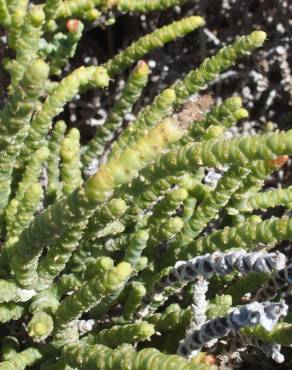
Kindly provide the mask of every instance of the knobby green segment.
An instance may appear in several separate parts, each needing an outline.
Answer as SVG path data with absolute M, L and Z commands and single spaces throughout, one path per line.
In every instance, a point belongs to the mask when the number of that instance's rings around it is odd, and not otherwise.
M 48 76 L 48 66 L 41 60 L 37 60 L 27 69 L 22 80 L 13 93 L 1 113 L 0 112 L 1 126 L 0 132 L 1 136 L 0 143 L 2 152 L 0 162 L 1 164 L 0 179 L 1 194 L 0 209 L 2 209 L 7 205 L 11 190 L 12 172 L 15 160 L 20 150 L 21 146 L 29 128 L 28 124 L 33 112 L 44 89 L 44 84 Z
M 148 319 L 150 322 L 155 324 L 155 327 L 158 332 L 164 332 L 168 333 L 170 331 L 177 331 L 181 332 L 181 330 L 186 330 L 190 323 L 193 318 L 191 307 L 185 308 L 187 309 L 183 309 L 177 304 L 171 304 L 161 313 L 156 313 Z
M 135 233 L 132 236 L 127 242 L 126 250 L 125 255 L 123 261 L 131 266 L 132 274 L 136 266 L 137 265 L 143 251 L 146 247 L 149 236 L 148 230 L 140 230 Z M 101 300 L 101 301 L 92 311 L 92 316 L 96 318 L 100 318 L 108 311 L 119 296 L 129 279 L 125 279 L 124 284 L 120 288 L 115 290 L 108 296 Z
M 201 202 L 202 201 L 206 198 L 210 191 L 209 187 L 200 183 L 196 180 L 194 179 L 193 185 L 190 187 L 189 192 L 189 196 L 184 202 L 184 204 L 182 216 L 183 220 L 186 221 L 190 220 L 190 219 L 194 213 L 197 202 Z
M 40 179 L 41 171 L 49 156 L 50 151 L 45 147 L 40 149 L 35 152 L 33 157 L 26 167 L 21 180 L 18 184 L 16 192 L 14 199 L 20 202 L 24 195 L 24 194 L 28 192 L 33 183 L 37 182 Z
M 250 172 L 243 180 L 237 192 L 232 196 L 228 205 L 227 206 L 227 212 L 232 215 L 237 215 L 240 213 L 244 213 L 243 204 L 251 197 L 257 194 L 257 193 L 263 186 L 266 178 L 274 171 L 282 167 L 288 160 L 288 156 L 284 155 L 271 160 L 267 160 L 255 161 L 248 165 Z
M 38 206 L 40 204 L 43 193 L 43 189 L 39 183 L 33 183 L 30 188 L 24 195 L 20 203 L 16 201 L 17 211 L 13 218 L 13 223 L 9 226 L 11 227 L 8 240 L 5 245 L 4 250 L 10 257 L 11 255 L 13 246 L 17 242 L 22 231 L 27 228 L 33 219 Z
M 279 132 L 243 137 L 237 137 L 230 139 L 215 139 L 186 145 L 177 149 L 170 150 L 166 153 L 159 156 L 155 162 L 145 167 L 141 173 L 148 181 L 156 181 L 161 178 L 179 173 L 179 171 L 186 170 L 194 171 L 199 166 L 215 167 L 221 164 L 228 164 L 244 166 L 252 161 L 265 159 L 270 160 L 275 160 L 278 156 L 291 155 L 292 147 L 292 130 L 284 132 Z
M 48 180 L 47 195 L 46 193 L 48 203 L 51 203 L 56 200 L 60 196 L 61 192 L 60 169 L 59 167 L 60 163 L 60 150 L 62 141 L 64 137 L 64 134 L 66 130 L 66 125 L 64 121 L 57 121 L 53 129 L 49 143 L 49 151 L 50 153 L 48 159 L 47 168 Z
M 184 188 L 176 188 L 168 193 L 162 200 L 155 205 L 152 215 L 148 218 L 147 223 L 148 227 L 152 225 L 159 225 L 162 221 L 166 219 L 171 215 L 175 213 L 177 209 L 181 206 L 182 202 L 188 198 L 188 191 Z
M 223 317 L 227 315 L 229 311 L 232 306 L 233 301 L 233 297 L 227 294 L 221 295 L 216 295 L 214 299 L 210 301 L 209 302 L 206 314 L 207 314 L 208 319 L 214 318 L 217 317 Z
M 97 276 L 97 274 L 101 276 L 108 272 L 109 271 L 113 268 L 114 264 L 113 260 L 109 257 L 100 257 L 95 259 L 93 259 L 90 264 L 89 262 L 88 264 L 84 276 L 86 280 L 89 280 Z
M 237 208 L 239 212 L 251 212 L 255 210 L 262 209 L 262 210 L 278 206 L 285 206 L 291 209 L 292 201 L 292 187 L 289 187 L 285 189 L 277 189 L 259 193 L 251 196 L 247 199 L 243 199 L 238 205 L 237 203 Z
M 164 150 L 167 145 L 178 140 L 183 136 L 185 129 L 179 126 L 179 124 L 175 118 L 167 118 L 151 130 L 149 130 L 145 136 L 141 138 L 131 146 L 124 150 L 119 157 L 112 158 L 106 165 L 102 166 L 98 172 L 88 180 L 85 188 L 86 194 L 89 199 L 93 198 L 101 201 L 105 200 L 109 191 L 121 184 L 127 183 L 129 179 L 135 176 L 139 170 L 144 167 L 146 163 L 152 160 L 160 153 Z
M 58 292 L 60 292 L 61 297 L 64 293 L 77 290 L 81 287 L 82 283 L 79 279 L 72 274 L 65 274 L 63 275 L 62 275 L 56 284 L 56 288 Z
M 60 3 L 60 4 L 57 9 L 55 7 L 55 14 L 54 18 L 66 18 L 74 16 L 82 16 L 88 12 L 95 9 L 94 8 L 95 6 L 99 7 L 100 6 L 105 6 L 109 5 L 110 8 L 110 1 L 100 0 L 69 0 L 65 0 Z
M 92 333 L 88 338 L 88 344 L 102 344 L 111 348 L 115 348 L 125 343 L 133 344 L 142 341 L 149 339 L 155 332 L 154 326 L 146 322 L 141 322 L 137 323 L 120 326 L 115 326 L 109 329 L 106 329 L 100 332 L 96 333 Z
M 112 111 L 102 126 L 98 126 L 94 137 L 90 142 L 83 156 L 83 162 L 85 166 L 90 164 L 90 163 L 94 158 L 98 158 L 103 152 L 106 146 L 114 137 L 116 130 L 121 127 L 126 114 L 130 112 L 134 103 L 136 102 L 141 94 L 143 89 L 148 82 L 149 68 L 146 62 L 140 60 L 137 65 L 131 73 L 125 86 L 122 91 L 122 95 L 115 105 Z
M 84 240 L 95 240 L 97 233 L 109 223 L 119 218 L 126 212 L 127 206 L 124 200 L 119 198 L 113 198 L 108 202 L 98 208 L 89 221 L 86 229 L 84 233 Z
M 83 232 L 92 213 L 92 212 L 88 210 L 83 213 L 83 218 L 64 231 L 51 247 L 47 253 L 46 257 L 41 259 L 37 269 L 38 279 L 38 290 L 44 289 L 50 286 L 55 277 L 63 271 L 67 263 L 78 246 L 83 234 Z M 67 159 L 69 158 L 69 164 L 74 175 L 71 181 L 68 181 L 69 187 L 73 192 L 81 180 L 81 175 L 78 167 L 79 165 L 79 155 L 76 156 L 78 162 L 77 164 L 77 168 L 74 168 L 75 158 L 73 161 L 73 168 L 70 163 L 72 151 L 69 146 L 63 146 L 61 151 L 67 150 L 63 154 L 63 160 L 66 153 Z M 74 142 L 76 141 L 74 137 L 76 132 L 73 128 L 73 143 L 71 148 L 75 151 Z M 79 152 L 79 132 L 77 131 L 78 140 L 77 141 L 77 149 Z M 72 139 L 70 136 L 67 144 L 71 144 Z
M 8 43 L 11 48 L 16 49 L 17 49 L 17 43 L 22 32 L 22 28 L 24 24 L 26 25 L 32 23 L 30 19 L 28 23 L 24 22 L 26 21 L 28 17 L 26 17 L 28 10 L 28 5 L 29 1 L 27 0 L 13 0 L 7 2 L 8 9 L 10 14 L 10 18 L 11 20 L 8 35 Z
M 15 218 L 18 212 L 18 208 L 23 199 L 26 193 L 27 200 L 30 196 L 29 194 L 32 186 L 35 188 L 35 193 L 40 200 L 41 195 L 36 188 L 39 185 L 34 185 L 38 182 L 41 171 L 46 160 L 48 158 L 49 152 L 47 148 L 42 148 L 37 151 L 32 159 L 26 167 L 21 180 L 18 184 L 15 194 L 14 198 L 10 201 L 5 210 L 6 230 L 9 236 L 12 231 L 13 227 L 15 223 Z M 32 197 L 31 200 L 37 207 L 38 201 Z
M 55 19 L 56 15 L 56 10 L 63 4 L 62 0 L 47 0 L 43 8 L 43 9 L 45 16 L 46 21 L 48 22 L 51 20 Z
M 21 156 L 22 161 L 25 163 L 29 160 L 33 152 L 46 144 L 46 136 L 51 127 L 53 118 L 61 112 L 66 104 L 74 98 L 81 88 L 98 87 L 104 88 L 109 84 L 109 78 L 104 68 L 90 66 L 92 67 L 80 67 L 66 77 L 55 87 L 50 95 L 46 99 L 41 108 L 34 117 L 31 123 L 31 126 L 27 137 L 25 141 L 25 145 L 22 151 Z
M 234 194 L 239 187 L 242 179 L 248 174 L 248 169 L 241 167 L 236 167 L 238 168 L 231 167 L 222 177 L 219 181 L 215 190 L 209 193 L 199 206 L 197 208 L 188 222 L 186 222 L 182 231 L 178 238 L 177 245 L 183 245 L 187 244 L 201 233 L 206 225 L 212 220 L 227 203 L 233 193 Z
M 134 234 L 127 247 L 126 252 L 124 257 L 124 261 L 128 262 L 132 267 L 134 269 L 139 259 L 144 248 L 146 247 L 149 236 L 149 233 L 145 230 L 141 230 Z
M 101 299 L 118 289 L 129 276 L 131 272 L 131 268 L 129 264 L 125 262 L 122 262 L 115 267 L 103 276 L 98 276 L 92 279 L 72 295 L 66 298 L 59 307 L 56 313 L 56 325 L 61 329 L 66 327 L 70 322 L 79 318 L 82 313 L 95 306 L 101 301 Z
M 81 221 L 64 232 L 55 242 L 50 248 L 46 256 L 46 258 L 42 258 L 39 262 L 37 268 L 37 277 L 34 278 L 38 281 L 34 283 L 39 291 L 47 288 L 51 285 L 53 281 L 64 269 L 66 265 L 70 259 L 73 253 L 78 246 L 82 235 L 82 232 L 86 224 L 88 217 L 84 216 L 84 220 L 82 223 Z
M 144 210 L 153 208 L 159 198 L 164 196 L 170 192 L 172 187 L 177 186 L 183 188 L 188 191 L 194 187 L 196 179 L 188 173 L 183 174 L 179 174 L 176 176 L 170 176 L 163 178 L 159 179 L 158 181 L 148 182 L 142 177 L 138 177 L 133 180 L 129 186 L 125 186 L 121 188 L 120 194 L 122 195 L 129 205 L 127 213 L 125 217 L 128 222 L 128 220 L 136 219 L 137 215 L 143 214 Z M 197 172 L 202 174 L 201 169 Z M 201 182 L 202 176 L 198 176 L 201 178 L 197 180 L 200 180 Z
M 142 283 L 138 282 L 133 282 L 131 285 L 130 290 L 123 308 L 123 317 L 127 320 L 133 317 L 133 316 L 137 309 L 140 305 L 143 297 L 144 297 L 146 293 L 146 289 L 144 285 Z
M 205 237 L 198 238 L 176 254 L 176 258 L 184 259 L 193 257 L 201 254 L 215 251 L 219 249 L 223 251 L 232 248 L 244 248 L 253 249 L 258 243 L 269 244 L 283 240 L 291 240 L 292 236 L 292 220 L 285 216 L 281 218 L 273 218 L 260 222 L 247 222 L 234 227 L 225 227 L 224 229 L 216 231 Z
M 4 323 L 8 322 L 12 320 L 16 320 L 20 319 L 24 312 L 24 306 L 18 303 L 8 302 L 10 303 L 6 303 L 0 304 L 0 323 Z
M 3 27 L 7 28 L 10 26 L 11 20 L 10 14 L 8 9 L 6 0 L 0 0 L 0 23 Z
M 111 156 L 118 155 L 130 144 L 136 141 L 139 137 L 143 136 L 144 132 L 153 127 L 160 121 L 164 118 L 172 113 L 173 104 L 175 99 L 175 95 L 174 90 L 170 89 L 166 89 L 159 95 L 155 98 L 151 105 L 147 106 L 139 112 L 137 117 L 122 133 L 118 139 L 112 147 Z
M 48 65 L 41 60 L 37 60 L 27 69 L 21 82 L 17 87 L 17 88 L 10 97 L 0 116 L 1 120 L 1 151 L 4 151 L 8 146 L 12 144 L 15 139 L 21 132 L 27 125 L 32 113 L 35 108 L 36 103 L 44 90 L 44 84 L 48 77 Z
M 19 370 L 23 370 L 38 363 L 42 358 L 43 356 L 41 351 L 35 348 L 31 347 L 23 351 L 14 355 L 10 360 L 2 362 L 0 362 L 0 369 L 7 370 L 11 370 L 15 369 Z
M 11 267 L 15 274 L 20 285 L 27 286 L 35 286 L 37 283 L 37 276 L 36 271 L 39 258 L 44 247 L 52 244 L 68 228 L 71 223 L 75 224 L 84 223 L 83 219 L 89 218 L 93 211 L 95 204 L 90 204 L 84 194 L 83 189 L 72 193 L 69 198 L 63 198 L 60 202 L 56 203 L 34 219 L 31 225 L 21 235 L 13 250 L 13 255 L 11 263 Z
M 203 370 L 210 370 L 214 369 L 212 366 L 200 364 L 193 364 L 178 356 L 174 355 L 166 355 L 153 348 L 148 348 L 135 352 L 128 346 L 123 346 L 116 350 L 112 350 L 102 345 L 72 345 L 67 347 L 64 352 L 64 359 L 70 366 L 82 369 L 89 369 L 110 370 L 114 368 L 116 370 L 122 370 L 126 367 L 130 370 Z
M 16 49 L 16 59 L 12 61 L 11 72 L 10 70 L 11 78 L 11 91 L 15 88 L 20 80 L 22 79 L 24 72 L 27 68 L 38 56 L 38 44 L 43 32 L 44 14 L 41 7 L 37 6 L 32 7 L 25 18 L 26 8 L 28 1 L 21 0 L 17 6 L 17 8 L 12 16 L 10 39 L 10 46 Z M 21 8 L 18 8 L 19 4 Z
M 31 298 L 35 293 L 35 291 L 31 290 L 27 290 L 21 289 L 11 281 L 2 280 L 0 279 L 0 288 L 1 293 L 0 298 L 0 303 L 8 303 L 12 301 L 15 302 L 24 302 L 30 300 Z
M 122 71 L 149 52 L 158 47 L 162 47 L 166 43 L 174 40 L 179 37 L 183 36 L 199 27 L 204 26 L 204 20 L 198 16 L 191 16 L 156 30 L 150 34 L 142 37 L 120 53 L 104 65 L 110 76 L 114 76 Z
M 181 5 L 187 2 L 189 0 L 133 0 L 117 0 L 117 4 L 118 10 L 126 12 L 130 11 L 133 12 L 139 12 L 144 13 L 163 10 L 177 5 Z
M 172 239 L 175 235 L 181 231 L 184 225 L 183 221 L 180 217 L 174 216 L 176 217 L 171 217 L 162 222 L 160 225 L 154 228 L 151 228 L 151 232 L 150 237 L 148 244 L 148 248 L 147 252 L 153 257 L 154 252 L 157 256 L 160 252 L 154 249 L 157 247 L 162 243 Z
M 83 181 L 81 176 L 80 163 L 80 134 L 78 129 L 74 128 L 69 131 L 67 136 L 62 140 L 60 151 L 60 155 L 62 160 L 61 173 L 61 177 L 63 185 L 62 191 L 65 196 L 71 194 L 75 189 L 81 185 Z
M 266 38 L 266 33 L 262 31 L 255 31 L 247 36 L 242 36 L 231 45 L 223 48 L 214 56 L 205 60 L 198 69 L 190 72 L 185 78 L 174 85 L 175 92 L 177 97 L 177 104 L 182 104 L 188 97 L 201 89 L 204 85 L 212 80 L 220 73 L 232 66 L 237 59 L 245 55 L 248 55 L 255 49 L 262 46 Z

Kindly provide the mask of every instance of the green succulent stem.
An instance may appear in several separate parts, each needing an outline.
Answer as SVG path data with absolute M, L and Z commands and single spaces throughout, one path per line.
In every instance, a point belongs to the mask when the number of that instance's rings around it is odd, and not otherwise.
M 2 362 L 0 362 L 0 369 L 3 370 L 23 370 L 38 363 L 43 357 L 43 356 L 42 352 L 38 349 L 36 348 L 30 347 L 21 352 L 17 353 L 10 359 L 6 361 Z
M 239 203 L 237 204 L 237 208 L 239 212 L 251 212 L 259 209 L 263 210 L 274 207 L 279 206 L 285 206 L 291 208 L 292 202 L 292 187 L 290 187 L 283 189 L 282 188 L 258 193 L 258 194 L 251 195 L 248 199 L 244 199 Z
M 193 318 L 193 315 L 191 307 L 186 307 L 188 308 L 183 309 L 177 304 L 171 304 L 161 313 L 156 313 L 148 318 L 148 322 L 155 324 L 155 327 L 158 332 L 164 332 L 168 333 L 170 331 L 174 331 L 185 332 L 190 323 Z
M 128 47 L 106 63 L 104 66 L 107 70 L 110 76 L 115 76 L 128 67 L 136 61 L 155 48 L 163 46 L 166 43 L 174 40 L 187 34 L 204 25 L 204 20 L 198 16 L 191 16 L 175 22 L 156 30 L 148 35 L 142 37 Z
M 24 163 L 28 162 L 34 152 L 41 147 L 47 145 L 46 137 L 51 127 L 54 117 L 63 111 L 64 106 L 74 98 L 81 88 L 99 87 L 103 88 L 107 86 L 109 82 L 108 76 L 104 68 L 91 66 L 89 67 L 80 67 L 67 76 L 59 83 L 56 86 L 51 93 L 46 99 L 41 108 L 33 118 L 29 132 L 24 144 L 24 147 L 21 154 L 21 158 Z
M 17 302 L 24 302 L 29 300 L 36 292 L 32 290 L 25 290 L 20 288 L 12 281 L 0 279 L 0 293 L 1 291 L 0 299 L 0 303 L 8 303 L 12 301 Z
M 12 320 L 16 320 L 20 319 L 23 314 L 25 310 L 23 306 L 19 303 L 16 303 L 10 302 L 8 303 L 4 303 L 0 304 L 0 323 L 6 323 Z
M 181 246 L 187 244 L 198 236 L 206 226 L 219 212 L 228 202 L 230 198 L 236 191 L 239 187 L 242 180 L 248 173 L 248 169 L 241 167 L 231 167 L 222 177 L 219 181 L 214 191 L 211 191 L 197 208 L 192 216 L 184 225 L 183 229 L 175 242 L 175 246 Z
M 259 190 L 263 187 L 265 180 L 272 172 L 282 167 L 288 160 L 288 156 L 283 155 L 278 157 L 273 160 L 265 160 L 255 161 L 248 165 L 250 172 L 243 180 L 238 190 L 231 198 L 227 207 L 227 211 L 228 213 L 237 215 L 239 213 L 244 213 L 242 207 L 245 201 L 251 197 L 257 194 Z
M 133 0 L 117 0 L 117 7 L 119 11 L 128 12 L 137 12 L 146 13 L 154 11 L 159 11 L 176 6 L 177 5 L 181 5 L 187 2 L 189 0 Z
M 22 79 L 24 72 L 31 63 L 38 58 L 38 47 L 40 39 L 43 33 L 43 26 L 45 18 L 42 8 L 39 6 L 34 6 L 27 12 L 28 0 L 20 0 L 15 4 L 16 8 L 12 14 L 11 19 L 11 24 L 9 38 L 9 45 L 16 50 L 16 59 L 12 61 L 12 68 L 10 72 L 11 76 L 11 82 L 10 91 L 17 87 L 18 82 Z
M 123 308 L 123 312 L 122 314 L 126 321 L 132 318 L 137 309 L 140 305 L 143 297 L 144 297 L 146 293 L 146 289 L 142 282 L 132 282 L 131 285 L 128 295 Z
M 81 16 L 88 11 L 89 11 L 95 8 L 95 7 L 103 5 L 106 2 L 102 0 L 65 0 L 60 3 L 60 5 L 57 9 L 57 11 L 55 8 L 55 14 L 54 18 L 68 18 L 74 16 Z
M 162 122 L 136 143 L 129 147 L 122 154 L 119 158 L 114 158 L 100 168 L 99 171 L 86 182 L 84 187 L 77 189 L 67 198 L 65 198 L 56 203 L 36 218 L 30 226 L 21 235 L 19 240 L 16 244 L 14 250 L 14 255 L 12 259 L 11 268 L 15 272 L 18 283 L 24 287 L 34 287 L 37 283 L 37 269 L 38 261 L 44 246 L 50 244 L 65 231 L 69 229 L 68 225 L 74 224 L 77 228 L 84 228 L 88 218 L 92 215 L 95 208 L 109 197 L 113 189 L 118 186 L 129 181 L 145 164 L 152 159 L 170 143 L 180 139 L 184 133 L 184 129 L 179 126 L 176 120 L 168 119 Z
M 64 351 L 64 359 L 70 366 L 80 368 L 81 370 L 91 368 L 102 370 L 109 370 L 115 367 L 115 370 L 121 370 L 125 368 L 125 366 L 130 370 L 196 370 L 211 370 L 213 366 L 191 363 L 184 359 L 176 355 L 166 355 L 153 348 L 149 348 L 134 352 L 130 347 L 126 345 L 114 350 L 112 350 L 102 345 L 72 345 L 66 347 Z
M 119 198 L 114 198 L 100 206 L 92 216 L 89 221 L 86 229 L 84 233 L 84 240 L 91 240 L 95 239 L 97 232 L 104 228 L 108 223 L 118 219 L 126 212 L 127 206 L 124 200 Z
M 80 134 L 78 129 L 72 128 L 63 140 L 61 144 L 60 151 L 60 156 L 62 161 L 61 172 L 61 177 L 63 186 L 62 191 L 65 196 L 70 194 L 83 183 L 80 166 Z
M 292 219 L 285 216 L 281 218 L 274 217 L 261 222 L 246 222 L 234 227 L 225 227 L 224 229 L 213 232 L 206 237 L 199 238 L 188 245 L 177 253 L 175 259 L 187 259 L 202 254 L 211 253 L 217 250 L 225 251 L 231 248 L 242 248 L 252 250 L 258 243 L 269 244 L 283 240 L 291 240 L 292 236 Z
M 90 142 L 83 156 L 83 162 L 85 166 L 90 164 L 93 159 L 100 157 L 104 150 L 106 145 L 112 140 L 115 134 L 116 130 L 120 128 L 122 124 L 126 114 L 130 112 L 134 103 L 136 102 L 141 94 L 143 89 L 147 83 L 149 74 L 149 68 L 146 62 L 141 60 L 130 74 L 126 84 L 122 91 L 121 96 L 114 106 L 114 107 L 108 117 L 102 125 L 97 127 L 94 138 Z
M 240 37 L 232 44 L 221 49 L 213 57 L 205 59 L 199 68 L 193 71 L 189 72 L 185 78 L 174 85 L 174 89 L 177 97 L 177 105 L 182 104 L 188 97 L 201 89 L 204 85 L 212 80 L 220 73 L 232 66 L 235 61 L 239 58 L 250 54 L 255 49 L 262 46 L 266 38 L 266 33 L 262 31 L 254 31 L 249 35 Z
M 98 275 L 86 283 L 78 290 L 62 302 L 56 312 L 56 327 L 62 331 L 62 328 L 66 328 L 70 322 L 79 318 L 82 313 L 95 306 L 106 296 L 119 289 L 123 282 L 127 279 L 131 272 L 131 268 L 129 264 L 125 262 L 122 262 L 102 276 Z
M 112 157 L 119 154 L 129 145 L 136 141 L 140 137 L 142 137 L 145 132 L 149 130 L 149 128 L 155 127 L 156 124 L 164 118 L 168 116 L 172 113 L 173 104 L 175 100 L 175 95 L 174 90 L 170 89 L 165 89 L 161 94 L 156 97 L 152 103 L 144 108 L 138 113 L 137 117 L 121 134 L 117 140 L 113 145 L 110 155 Z
M 53 203 L 56 199 L 60 197 L 61 192 L 60 171 L 59 164 L 60 166 L 60 153 L 61 145 L 66 129 L 66 125 L 64 121 L 57 121 L 53 129 L 49 143 L 49 149 L 50 153 L 48 159 L 47 167 L 48 181 L 47 193 L 46 194 L 48 204 Z
M 0 0 L 0 23 L 4 28 L 8 29 L 11 23 L 11 19 L 10 14 L 8 9 L 6 0 Z
M 279 132 L 242 137 L 237 137 L 230 139 L 215 139 L 186 145 L 179 148 L 171 150 L 166 153 L 159 156 L 154 163 L 150 164 L 143 169 L 140 173 L 149 181 L 156 181 L 161 178 L 175 174 L 183 170 L 187 170 L 194 171 L 199 166 L 215 167 L 221 164 L 228 164 L 232 165 L 245 166 L 255 160 L 265 160 L 276 161 L 279 156 L 291 155 L 292 148 L 291 144 L 292 134 L 292 129 L 285 132 L 277 131 Z
M 35 183 L 31 185 L 30 190 L 25 193 L 20 203 L 16 201 L 17 203 L 17 212 L 13 218 L 13 223 L 10 230 L 9 237 L 6 242 L 4 248 L 6 254 L 7 252 L 8 257 L 11 257 L 12 251 L 14 244 L 18 241 L 19 237 L 23 230 L 27 228 L 32 221 L 35 213 L 43 195 L 43 189 L 39 183 Z
M 9 99 L 6 105 L 0 114 L 1 126 L 0 132 L 1 136 L 0 142 L 1 152 L 1 168 L 0 175 L 1 194 L 0 210 L 7 206 L 11 190 L 12 172 L 16 159 L 21 147 L 23 140 L 26 135 L 29 128 L 29 121 L 37 105 L 38 101 L 44 90 L 44 84 L 48 76 L 48 66 L 41 60 L 36 60 L 28 68 L 25 73 L 23 78 Z
M 149 339 L 155 332 L 154 326 L 144 321 L 140 322 L 118 326 L 114 326 L 109 329 L 105 329 L 99 332 L 95 333 L 91 333 L 85 341 L 89 344 L 102 344 L 111 348 L 115 348 L 125 343 L 134 344 Z
M 169 193 L 165 195 L 163 199 L 155 205 L 152 215 L 148 218 L 147 223 L 148 228 L 153 225 L 158 225 L 167 218 L 171 215 L 175 213 L 175 211 L 181 206 L 182 202 L 188 198 L 188 191 L 184 188 L 176 188 Z
M 130 238 L 128 246 L 127 246 L 124 258 L 124 261 L 129 263 L 132 267 L 133 269 L 135 268 L 138 261 L 141 256 L 143 249 L 145 249 L 146 248 L 149 237 L 149 232 L 146 230 L 139 230 Z

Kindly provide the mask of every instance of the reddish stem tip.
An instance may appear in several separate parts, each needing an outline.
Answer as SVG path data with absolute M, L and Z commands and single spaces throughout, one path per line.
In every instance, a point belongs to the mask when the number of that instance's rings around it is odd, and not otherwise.
M 75 32 L 78 30 L 79 25 L 79 21 L 76 19 L 71 19 L 66 22 L 66 26 L 68 30 L 70 33 Z
M 290 158 L 286 155 L 282 155 L 284 156 L 280 156 L 274 159 L 269 161 L 269 162 L 273 167 L 278 168 L 282 167 L 288 160 Z

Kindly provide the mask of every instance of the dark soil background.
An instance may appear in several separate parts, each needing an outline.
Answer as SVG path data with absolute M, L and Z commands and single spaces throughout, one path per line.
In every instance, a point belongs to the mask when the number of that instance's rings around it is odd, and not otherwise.
M 280 129 L 290 129 L 292 122 L 292 62 L 292 0 L 190 0 L 186 5 L 162 12 L 157 12 L 146 15 L 109 13 L 95 29 L 88 25 L 74 58 L 71 62 L 68 71 L 81 65 L 100 64 L 113 56 L 139 37 L 173 21 L 189 15 L 202 15 L 206 21 L 206 26 L 147 55 L 144 59 L 149 62 L 152 70 L 150 81 L 141 98 L 135 107 L 134 114 L 142 106 L 150 102 L 157 93 L 198 65 L 207 57 L 212 55 L 221 47 L 233 41 L 236 36 L 247 34 L 256 29 L 267 31 L 268 39 L 263 48 L 259 49 L 249 57 L 245 57 L 228 72 L 221 76 L 204 91 L 211 94 L 217 101 L 233 95 L 242 96 L 245 107 L 250 111 L 250 117 L 245 124 L 241 123 L 238 129 L 244 133 L 253 133 L 259 131 L 269 121 L 276 123 Z M 127 71 L 114 82 L 107 91 L 90 91 L 70 103 L 62 115 L 68 125 L 80 128 L 83 144 L 93 136 L 95 130 L 94 125 L 99 124 L 114 102 L 129 71 Z M 292 352 L 288 349 L 282 350 L 286 355 L 286 363 L 281 365 L 250 349 L 247 355 L 243 352 L 244 361 L 240 368 L 244 370 L 259 369 L 292 369 Z M 284 188 L 292 184 L 291 162 L 278 174 L 273 176 L 267 185 L 276 187 L 281 183 Z M 5 96 L 5 87 L 9 83 L 8 76 L 0 69 L 1 102 Z M 5 52 L 5 40 L 0 30 L 0 60 Z M 114 24 L 109 27 L 106 20 L 112 17 L 116 19 Z M 287 243 L 281 247 L 291 255 L 291 249 Z

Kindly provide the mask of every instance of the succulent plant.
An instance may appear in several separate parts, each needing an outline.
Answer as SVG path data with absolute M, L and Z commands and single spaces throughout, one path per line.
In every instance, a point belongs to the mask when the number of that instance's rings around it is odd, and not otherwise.
M 162 370 L 205 370 L 218 368 L 223 351 L 231 356 L 240 347 L 254 346 L 278 362 L 285 361 L 280 348 L 292 344 L 287 297 L 291 291 L 291 264 L 277 246 L 280 241 L 292 239 L 292 221 L 288 214 L 276 218 L 265 210 L 279 206 L 289 210 L 292 203 L 291 187 L 263 190 L 266 178 L 286 164 L 292 152 L 292 131 L 269 130 L 246 136 L 232 133 L 231 128 L 249 115 L 238 95 L 218 102 L 204 91 L 217 76 L 262 46 L 267 36 L 264 31 L 252 31 L 249 35 L 237 37 L 232 44 L 222 47 L 216 54 L 157 94 L 149 105 L 141 108 L 127 126 L 124 121 L 145 89 L 150 72 L 149 66 L 142 58 L 149 52 L 196 30 L 208 21 L 196 14 L 149 32 L 103 64 L 84 66 L 67 72 L 85 30 L 104 23 L 109 13 L 108 24 L 122 12 L 148 13 L 182 5 L 187 0 L 49 0 L 39 5 L 23 0 L 0 0 L 0 24 L 6 33 L 11 53 L 1 62 L 11 78 L 0 115 L 0 213 L 1 235 L 0 260 L 0 370 L 33 368 L 37 369 Z M 92 139 L 83 144 L 78 129 L 59 117 L 65 106 L 87 89 L 105 89 L 121 72 L 128 73 L 128 79 L 118 99 Z M 212 185 L 205 178 L 215 167 L 221 170 L 220 178 Z

